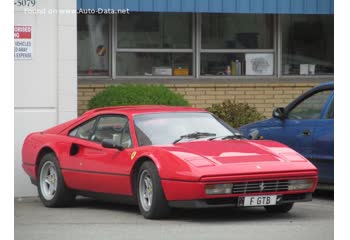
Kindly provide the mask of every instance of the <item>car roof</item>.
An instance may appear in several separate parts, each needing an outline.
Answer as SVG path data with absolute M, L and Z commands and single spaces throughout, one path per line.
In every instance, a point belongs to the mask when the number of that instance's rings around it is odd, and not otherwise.
M 318 87 L 320 87 L 331 86 L 329 87 L 333 86 L 334 88 L 334 81 L 329 82 L 323 83 L 317 86 Z
M 120 113 L 118 114 L 134 115 L 148 113 L 172 112 L 206 112 L 205 110 L 198 108 L 189 107 L 183 106 L 176 106 L 156 105 L 129 105 L 125 106 L 115 106 L 98 108 L 90 110 L 84 113 L 83 115 L 90 115 L 95 113 L 102 114 L 115 114 Z

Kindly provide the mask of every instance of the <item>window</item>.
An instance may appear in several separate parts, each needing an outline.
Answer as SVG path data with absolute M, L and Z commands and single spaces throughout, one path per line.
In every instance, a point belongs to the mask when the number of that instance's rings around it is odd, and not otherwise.
M 301 102 L 289 112 L 288 117 L 290 119 L 318 119 L 320 118 L 326 102 L 332 92 L 331 90 L 328 90 L 324 91 L 318 92 L 305 99 Z
M 251 75 L 274 75 L 274 23 L 272 15 L 262 14 L 202 14 L 201 23 L 201 37 L 200 74 L 205 76 L 222 75 L 230 76 Z
M 160 48 L 171 49 L 188 49 L 192 48 L 192 14 L 166 13 L 131 13 L 133 14 L 122 15 L 118 15 L 117 24 L 117 44 L 118 48 L 151 48 L 156 49 Z
M 86 76 L 90 75 L 95 76 L 109 76 L 109 55 L 110 51 L 109 46 L 109 16 L 100 14 L 98 15 L 78 14 L 78 26 L 77 24 L 78 33 L 77 38 L 78 36 L 78 74 L 81 76 Z
M 224 76 L 229 77 L 240 76 L 277 76 L 277 73 L 287 76 L 314 75 L 332 75 L 334 71 L 334 15 L 288 14 L 275 15 L 271 14 L 199 13 L 141 12 L 134 12 L 129 14 L 117 14 L 113 15 L 101 14 L 78 14 L 78 76 L 112 76 L 113 78 L 136 77 L 152 78 L 156 76 L 165 78 L 178 77 L 213 77 Z
M 282 39 L 282 73 L 285 75 L 317 75 L 334 74 L 334 15 L 284 15 L 281 17 Z
M 114 116 L 105 116 L 97 117 L 82 124 L 70 131 L 68 135 L 73 137 L 77 137 L 83 139 L 90 140 L 95 142 L 100 143 L 105 139 L 113 139 L 115 143 L 124 147 L 124 148 L 128 148 L 132 146 L 132 141 L 127 117 L 121 116 L 116 115 Z
M 187 76 L 192 75 L 193 56 L 192 35 L 192 14 L 184 13 L 135 13 L 128 15 L 117 15 L 116 32 L 116 76 Z
M 245 14 L 202 14 L 202 48 L 205 49 L 273 49 L 273 15 Z
M 91 120 L 90 120 L 85 123 L 82 124 L 77 127 L 69 132 L 69 136 L 76 137 L 84 139 L 90 139 L 93 133 L 94 128 L 96 120 L 96 118 Z
M 134 117 L 137 138 L 140 146 L 153 145 L 172 144 L 174 141 L 179 139 L 183 135 L 199 132 L 207 132 L 211 133 L 215 136 L 220 137 L 231 135 L 237 131 L 231 127 L 227 127 L 212 115 L 208 113 L 198 112 L 174 112 L 172 113 L 159 113 L 138 115 Z
M 330 119 L 334 119 L 334 99 L 333 99 L 327 111 L 327 113 L 326 118 Z
M 158 75 L 169 76 L 179 74 L 175 71 L 188 71 L 182 74 L 185 75 L 192 75 L 192 53 L 159 53 L 137 52 L 122 52 L 117 54 L 117 71 L 118 75 L 127 76 L 145 76 Z
M 128 148 L 132 146 L 131 135 L 129 129 L 128 121 L 126 117 L 120 116 L 101 116 L 98 121 L 95 132 L 94 133 L 91 137 L 91 140 L 99 143 L 103 141 L 105 139 L 113 139 L 114 143 L 124 147 L 124 148 Z

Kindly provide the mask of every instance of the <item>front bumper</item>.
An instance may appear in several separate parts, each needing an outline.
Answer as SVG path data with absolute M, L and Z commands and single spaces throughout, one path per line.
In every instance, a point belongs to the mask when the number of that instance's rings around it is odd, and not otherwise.
M 235 197 L 229 198 L 225 197 L 227 198 L 223 198 L 201 199 L 195 200 L 173 201 L 169 201 L 168 203 L 170 207 L 179 208 L 211 208 L 216 207 L 214 208 L 223 207 L 242 207 L 242 206 L 239 202 L 239 197 Z M 302 193 L 298 194 L 294 194 L 278 195 L 277 199 L 277 205 L 294 202 L 300 202 L 311 201 L 312 199 L 312 193 Z
M 229 177 L 231 176 L 221 177 L 212 177 L 202 178 L 202 181 L 183 181 L 166 179 L 162 179 L 161 182 L 165 196 L 168 201 L 181 201 L 196 200 L 233 198 L 245 196 L 264 195 L 293 195 L 298 194 L 311 193 L 315 191 L 317 184 L 317 176 L 313 171 L 307 174 L 303 173 L 295 174 L 287 173 L 289 174 L 262 174 L 258 175 L 258 174 L 246 176 L 237 176 Z M 291 180 L 295 180 L 298 179 L 314 179 L 314 184 L 311 189 L 299 190 L 280 190 L 274 191 L 252 192 L 234 192 L 231 194 L 209 195 L 205 193 L 205 186 L 209 184 L 237 183 L 244 182 L 265 181 L 276 180 L 280 181 Z

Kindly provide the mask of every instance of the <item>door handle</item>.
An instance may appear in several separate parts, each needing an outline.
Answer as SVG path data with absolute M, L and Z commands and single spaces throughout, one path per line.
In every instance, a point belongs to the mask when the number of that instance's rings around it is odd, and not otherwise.
M 306 129 L 307 130 L 303 130 L 303 135 L 306 136 L 310 136 L 311 135 L 311 131 Z

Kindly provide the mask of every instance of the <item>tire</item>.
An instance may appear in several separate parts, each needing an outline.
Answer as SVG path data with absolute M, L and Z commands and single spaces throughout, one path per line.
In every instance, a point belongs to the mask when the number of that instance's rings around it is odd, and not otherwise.
M 142 215 L 147 219 L 159 219 L 168 217 L 170 214 L 170 209 L 162 188 L 159 175 L 156 167 L 151 161 L 145 161 L 141 166 L 138 173 L 136 188 L 137 199 L 139 208 Z
M 284 203 L 284 204 L 272 206 L 265 206 L 266 211 L 273 213 L 285 213 L 289 212 L 292 208 L 294 204 L 295 203 Z
M 69 205 L 74 201 L 75 197 L 74 192 L 69 189 L 65 186 L 64 180 L 59 166 L 57 158 L 54 153 L 46 153 L 41 159 L 39 164 L 37 176 L 38 176 L 38 182 L 37 186 L 40 199 L 46 207 L 61 207 Z

